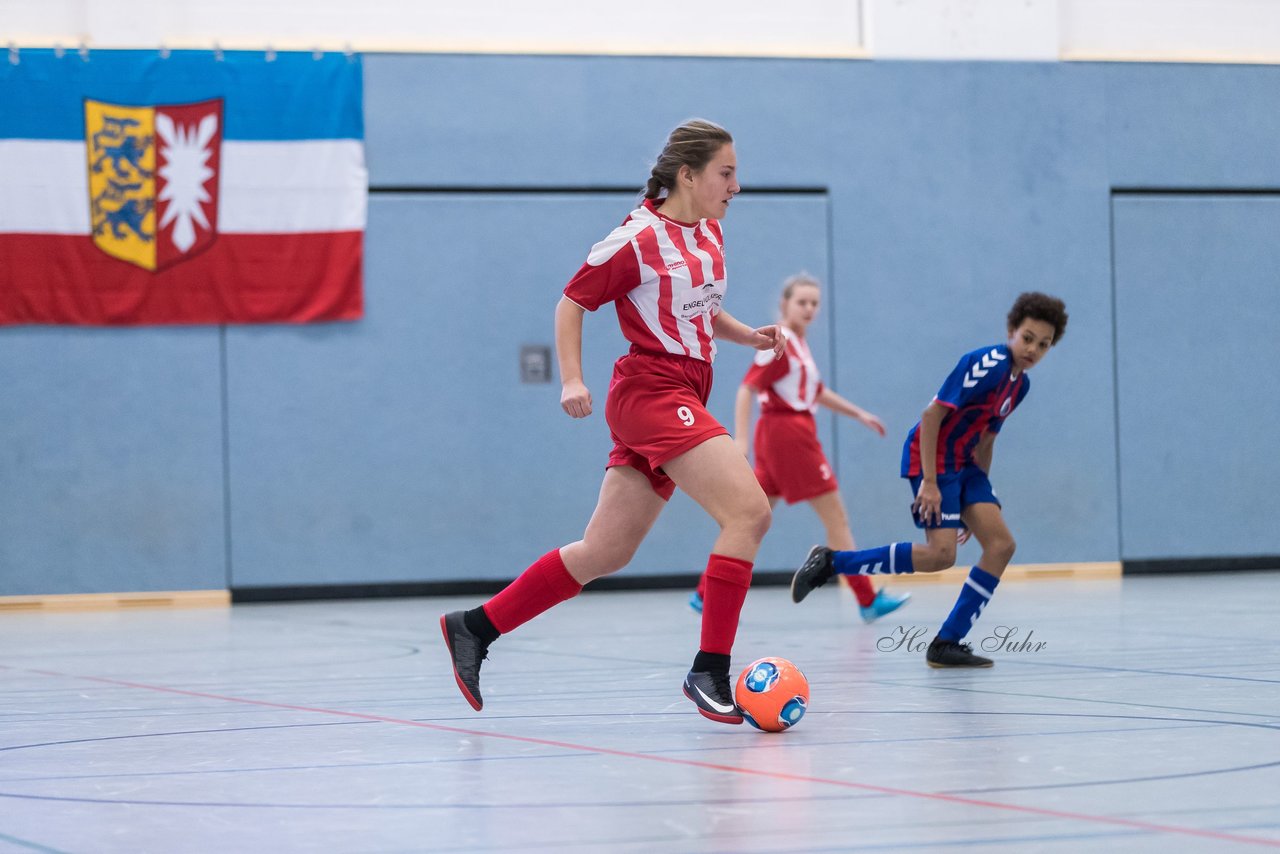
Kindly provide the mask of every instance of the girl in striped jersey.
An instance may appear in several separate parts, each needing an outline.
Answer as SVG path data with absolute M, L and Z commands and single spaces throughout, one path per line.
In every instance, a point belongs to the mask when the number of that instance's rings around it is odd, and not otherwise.
M 756 358 L 738 391 L 735 408 L 735 445 L 747 457 L 752 393 L 759 397 L 761 410 L 755 433 L 755 473 L 772 507 L 780 498 L 791 504 L 808 501 L 825 527 L 827 547 L 848 551 L 856 548 L 834 474 L 818 440 L 814 411 L 821 405 L 854 419 L 884 438 L 886 430 L 879 418 L 848 401 L 823 384 L 806 340 L 806 331 L 819 310 L 821 291 L 817 280 L 803 272 L 786 280 L 781 296 L 780 317 L 786 344 L 783 359 Z M 903 606 L 910 595 L 896 596 L 884 590 L 876 592 L 867 577 L 845 576 L 859 604 L 862 619 L 868 623 Z M 702 610 L 706 579 L 704 575 L 689 603 L 696 610 Z
M 717 338 L 755 348 L 777 359 L 786 343 L 777 325 L 750 328 L 722 310 L 726 281 L 720 220 L 739 189 L 733 140 L 726 130 L 704 120 L 690 120 L 672 132 L 647 184 L 644 203 L 590 252 L 586 262 L 566 287 L 556 311 L 556 346 L 562 380 L 561 407 L 574 419 L 592 414 L 594 399 L 581 378 L 581 338 L 584 313 L 612 302 L 631 350 L 616 362 L 604 413 L 614 442 L 596 507 L 582 539 L 544 554 L 501 592 L 478 608 L 442 615 L 441 624 L 460 690 L 475 710 L 482 708 L 478 672 L 491 642 L 575 594 L 590 580 L 618 571 L 628 563 L 678 485 L 718 521 L 721 531 L 709 557 L 700 646 L 682 690 L 704 716 L 721 723 L 740 724 L 743 719 L 734 702 L 729 674 L 730 654 L 757 550 L 771 520 L 771 507 L 749 466 L 724 429 L 706 410 Z

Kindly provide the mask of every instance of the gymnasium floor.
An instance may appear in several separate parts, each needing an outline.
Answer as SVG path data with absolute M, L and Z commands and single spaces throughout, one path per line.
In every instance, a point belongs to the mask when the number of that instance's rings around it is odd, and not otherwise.
M 1006 625 L 1044 648 L 994 653 L 996 667 L 977 672 L 931 671 L 919 652 L 876 649 L 879 639 L 916 626 L 932 634 L 957 592 L 951 584 L 901 584 L 916 597 L 904 610 L 871 627 L 860 624 L 847 592 L 823 589 L 797 607 L 782 588 L 757 588 L 749 596 L 735 654 L 735 669 L 762 655 L 783 655 L 803 667 L 813 687 L 809 714 L 781 736 L 707 722 L 680 694 L 680 683 L 696 645 L 698 622 L 679 591 L 588 593 L 495 644 L 484 671 L 485 712 L 473 714 L 454 686 L 440 638 L 437 615 L 476 599 L 391 600 L 240 606 L 230 609 L 0 615 L 0 852 L 503 851 L 539 852 L 1052 851 L 1186 852 L 1280 848 L 1280 637 L 1276 625 L 1277 573 L 1097 580 L 1009 580 L 977 626 L 977 638 Z

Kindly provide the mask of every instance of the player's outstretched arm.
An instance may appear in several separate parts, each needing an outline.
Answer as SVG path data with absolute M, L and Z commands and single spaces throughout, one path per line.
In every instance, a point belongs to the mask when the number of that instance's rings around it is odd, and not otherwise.
M 756 328 L 750 327 L 733 317 L 728 312 L 722 311 L 715 316 L 714 325 L 717 337 L 735 343 L 746 345 L 758 350 L 773 350 L 775 358 L 780 358 L 785 348 L 786 340 L 779 326 L 775 324 Z
M 864 410 L 830 389 L 824 386 L 817 398 L 818 403 L 839 413 L 853 418 L 882 437 L 886 436 L 886 429 L 883 423 L 877 416 Z
M 592 410 L 592 397 L 582 379 L 581 358 L 582 330 L 584 309 L 566 297 L 562 297 L 555 311 L 555 333 L 556 349 L 562 383 L 561 405 L 565 412 L 576 419 L 590 415 Z

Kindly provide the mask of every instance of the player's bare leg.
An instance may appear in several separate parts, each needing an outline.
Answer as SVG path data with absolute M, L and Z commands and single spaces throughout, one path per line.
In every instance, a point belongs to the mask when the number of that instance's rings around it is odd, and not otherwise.
M 761 541 L 771 522 L 771 507 L 747 461 L 726 434 L 710 439 L 662 466 L 666 474 L 712 516 L 721 528 L 707 566 L 700 647 L 682 690 L 705 717 L 724 723 L 742 723 L 742 717 L 734 702 L 729 671 L 731 650 L 736 633 L 739 614 L 750 582 L 752 566 Z
M 814 546 L 792 579 L 791 590 L 793 601 L 799 603 L 813 590 L 825 584 L 836 574 L 858 575 L 911 573 L 916 572 L 938 572 L 955 564 L 957 528 L 933 528 L 926 530 L 926 544 L 898 543 L 866 550 L 837 552 L 826 546 Z
M 932 667 L 953 667 L 980 668 L 992 666 L 993 660 L 973 654 L 971 646 L 961 642 L 994 593 L 995 587 L 1014 554 L 1016 544 L 1003 519 L 1003 514 L 997 504 L 984 502 L 969 505 L 962 511 L 962 520 L 983 547 L 982 559 L 971 571 L 951 613 L 931 643 L 926 654 L 927 663 Z
M 846 508 L 839 492 L 834 490 L 809 500 L 824 527 L 827 547 L 833 550 L 854 551 L 857 547 L 848 519 Z M 859 575 L 842 576 L 857 599 L 861 618 L 869 623 L 902 607 L 910 599 L 910 594 L 896 595 L 884 589 L 876 592 L 869 578 Z
M 570 574 L 581 584 L 615 572 L 627 565 L 666 505 L 666 501 L 654 491 L 645 475 L 627 466 L 613 466 L 606 471 L 596 507 L 581 540 L 560 548 L 560 554 Z
M 653 490 L 646 476 L 633 469 L 620 466 L 607 469 L 595 510 L 582 539 L 542 556 L 514 581 L 480 608 L 444 614 L 439 623 L 451 658 L 456 682 L 466 701 L 479 712 L 483 705 L 478 674 L 491 644 L 500 634 L 511 630 L 549 608 L 577 594 L 586 582 L 625 567 L 667 503 Z
M 999 505 L 984 502 L 970 505 L 963 509 L 962 520 L 982 547 L 982 553 L 979 564 L 987 573 L 1000 578 L 1012 559 L 1016 549 L 1016 542 L 1005 521 Z
M 703 608 L 703 600 L 705 593 L 706 576 L 705 572 L 700 575 L 698 584 L 694 592 L 690 597 L 689 604 L 692 610 L 701 615 Z M 769 507 L 771 511 L 775 509 L 781 498 L 780 496 L 768 496 Z

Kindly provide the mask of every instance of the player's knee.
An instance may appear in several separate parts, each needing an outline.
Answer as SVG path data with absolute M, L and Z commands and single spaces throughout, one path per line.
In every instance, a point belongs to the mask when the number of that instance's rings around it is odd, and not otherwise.
M 956 547 L 954 543 L 947 543 L 943 544 L 931 544 L 928 548 L 925 562 L 928 567 L 922 571 L 941 571 L 949 568 L 955 564 L 956 556 Z
M 636 551 L 636 547 L 621 546 L 615 543 L 605 545 L 597 545 L 589 544 L 586 552 L 583 556 L 583 570 L 594 579 L 615 573 L 629 564 Z
M 1016 551 L 1016 542 L 1011 536 L 1002 538 L 992 545 L 992 550 L 997 557 L 1007 563 L 1012 559 Z
M 754 500 L 746 504 L 737 512 L 735 521 L 738 528 L 746 535 L 757 542 L 762 541 L 771 526 L 772 518 L 772 510 L 767 499 L 761 494 L 758 500 Z
M 772 509 L 767 499 L 762 496 L 756 507 L 754 508 L 752 520 L 753 528 L 757 534 L 761 541 L 770 528 L 772 523 Z

